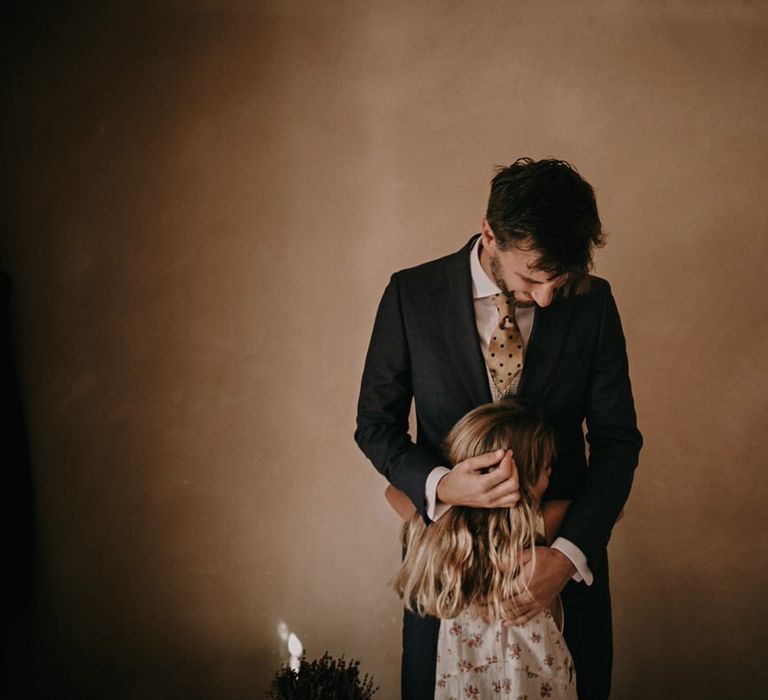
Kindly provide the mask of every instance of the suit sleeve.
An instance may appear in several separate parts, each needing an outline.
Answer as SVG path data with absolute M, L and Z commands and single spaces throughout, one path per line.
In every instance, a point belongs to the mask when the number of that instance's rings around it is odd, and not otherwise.
M 618 310 L 608 286 L 604 296 L 599 332 L 592 362 L 586 400 L 587 441 L 589 445 L 589 466 L 583 487 L 572 505 L 560 534 L 580 548 L 586 556 L 591 570 L 595 571 L 602 563 L 613 526 L 629 495 L 643 439 L 637 428 L 624 337 Z
M 358 405 L 355 439 L 359 447 L 382 475 L 394 486 L 407 494 L 421 514 L 425 517 L 425 485 L 429 473 L 441 463 L 440 457 L 431 450 L 414 443 L 408 431 L 409 413 L 413 395 L 410 353 L 402 310 L 398 277 L 396 273 L 391 279 L 380 302 L 365 363 Z

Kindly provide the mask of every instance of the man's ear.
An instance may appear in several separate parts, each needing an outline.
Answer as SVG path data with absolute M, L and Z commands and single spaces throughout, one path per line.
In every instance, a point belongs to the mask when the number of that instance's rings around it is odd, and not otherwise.
M 495 235 L 486 217 L 483 217 L 481 224 L 481 241 L 484 248 L 490 252 L 495 252 L 496 246 L 496 242 Z

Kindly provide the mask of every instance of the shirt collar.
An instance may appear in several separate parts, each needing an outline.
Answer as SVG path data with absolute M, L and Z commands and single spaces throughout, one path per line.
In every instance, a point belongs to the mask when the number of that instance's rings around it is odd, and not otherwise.
M 482 236 L 478 236 L 470 252 L 470 268 L 472 281 L 473 299 L 479 299 L 488 297 L 502 293 L 499 288 L 488 276 L 480 264 L 479 256 L 481 248 L 481 242 Z

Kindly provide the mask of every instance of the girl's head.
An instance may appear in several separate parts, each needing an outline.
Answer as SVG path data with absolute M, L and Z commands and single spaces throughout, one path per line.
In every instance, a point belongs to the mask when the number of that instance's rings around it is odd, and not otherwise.
M 553 434 L 537 414 L 513 401 L 505 400 L 478 407 L 464 416 L 448 434 L 443 448 L 452 465 L 474 456 L 500 449 L 512 449 L 519 475 L 520 499 L 514 508 L 487 509 L 455 506 L 428 528 L 417 514 L 406 526 L 403 539 L 407 549 L 399 574 L 394 579 L 394 587 L 409 609 L 443 618 L 454 618 L 464 609 L 471 608 L 484 617 L 500 617 L 504 602 L 522 587 L 514 578 L 519 574 L 525 550 L 540 538 L 538 503 L 546 487 L 555 450 Z
M 456 464 L 468 458 L 501 449 L 512 449 L 519 476 L 521 500 L 538 501 L 546 487 L 555 453 L 555 445 L 552 431 L 535 412 L 511 400 L 504 400 L 493 403 L 484 404 L 469 412 L 456 423 L 445 439 L 444 450 L 451 464 Z

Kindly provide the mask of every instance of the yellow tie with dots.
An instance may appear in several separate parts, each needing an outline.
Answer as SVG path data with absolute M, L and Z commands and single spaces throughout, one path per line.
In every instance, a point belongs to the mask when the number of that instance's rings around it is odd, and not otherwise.
M 493 332 L 489 342 L 488 357 L 488 367 L 495 385 L 501 396 L 506 394 L 522 371 L 524 354 L 523 343 L 515 318 L 515 303 L 513 297 L 509 297 L 504 294 L 495 294 L 493 299 L 499 313 L 499 323 Z

